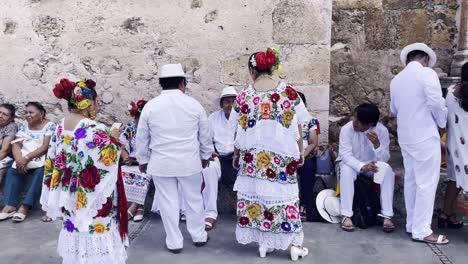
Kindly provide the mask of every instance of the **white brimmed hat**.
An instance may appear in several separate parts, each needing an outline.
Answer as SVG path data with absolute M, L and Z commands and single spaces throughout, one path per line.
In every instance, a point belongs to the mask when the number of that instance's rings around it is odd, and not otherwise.
M 187 77 L 184 72 L 181 64 L 166 64 L 161 67 L 159 78 L 163 78 L 180 77 Z
M 341 219 L 341 215 L 340 202 L 339 198 L 335 196 L 335 191 L 331 189 L 325 189 L 318 193 L 316 200 L 316 204 L 318 211 L 322 218 L 331 223 L 340 223 Z
M 221 105 L 220 104 L 221 99 L 227 97 L 237 97 L 237 92 L 235 88 L 231 86 L 227 86 L 223 88 L 222 93 L 220 97 L 213 100 L 213 103 L 217 106 Z
M 436 54 L 430 47 L 423 43 L 413 43 L 403 48 L 400 55 L 401 64 L 406 65 L 407 57 L 410 52 L 415 51 L 417 50 L 422 51 L 429 55 L 429 67 L 433 68 L 437 61 L 437 57 Z

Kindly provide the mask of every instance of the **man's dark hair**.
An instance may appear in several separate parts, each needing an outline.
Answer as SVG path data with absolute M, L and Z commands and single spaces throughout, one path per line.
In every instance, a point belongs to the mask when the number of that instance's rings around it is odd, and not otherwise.
M 0 107 L 2 107 L 8 110 L 9 111 L 12 118 L 15 118 L 16 109 L 14 105 L 7 103 L 2 103 L 4 104 L 0 104 Z
M 301 99 L 305 106 L 307 106 L 307 105 L 305 96 L 302 92 L 298 91 L 297 92 L 299 95 Z
M 360 122 L 364 125 L 367 125 L 376 126 L 379 120 L 380 114 L 380 112 L 377 106 L 371 103 L 364 103 L 355 108 L 355 115 Z
M 159 82 L 163 90 L 178 89 L 179 84 L 184 83 L 185 86 L 187 83 L 186 78 L 184 77 L 171 77 L 169 78 L 161 78 L 160 77 Z
M 429 56 L 426 52 L 419 50 L 413 50 L 415 51 L 411 51 L 407 56 L 407 60 L 406 62 L 407 64 L 413 61 L 418 61 L 424 58 L 425 57 L 429 57 Z
M 25 106 L 27 107 L 31 106 L 35 107 L 38 111 L 42 112 L 42 113 L 45 118 L 46 114 L 46 110 L 43 105 L 38 102 L 28 102 Z

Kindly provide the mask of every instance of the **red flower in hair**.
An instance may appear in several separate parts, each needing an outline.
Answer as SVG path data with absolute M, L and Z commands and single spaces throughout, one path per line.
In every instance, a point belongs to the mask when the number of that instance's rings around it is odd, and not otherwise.
M 89 79 L 87 79 L 85 83 L 86 83 L 86 86 L 91 89 L 96 90 L 94 89 L 96 85 L 96 84 L 93 80 Z
M 269 69 L 267 64 L 266 61 L 266 54 L 263 52 L 258 52 L 255 56 L 255 60 L 257 65 L 256 67 L 260 70 L 264 70 Z
M 73 90 L 76 85 L 76 83 L 72 82 L 67 79 L 61 79 L 59 83 L 56 84 L 53 90 L 54 95 L 58 98 L 61 99 L 63 99 L 70 100 Z
M 269 69 L 273 67 L 276 63 L 276 60 L 277 62 L 276 56 L 273 50 L 269 49 L 268 49 L 266 53 L 266 63 L 267 69 Z
M 134 117 L 135 116 L 137 115 L 138 111 L 137 104 L 136 106 L 135 102 L 131 102 L 130 104 L 130 108 L 132 108 L 128 111 L 130 111 L 130 115 Z
M 137 105 L 138 109 L 141 111 L 147 102 L 146 100 L 139 100 L 136 105 Z

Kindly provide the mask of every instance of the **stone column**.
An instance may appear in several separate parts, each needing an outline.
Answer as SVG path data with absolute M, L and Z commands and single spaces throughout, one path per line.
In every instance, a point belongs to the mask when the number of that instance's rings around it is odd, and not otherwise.
M 459 37 L 458 50 L 455 54 L 452 63 L 450 76 L 454 76 L 455 77 L 460 76 L 461 72 L 461 67 L 464 63 L 468 62 L 468 0 L 462 0 L 460 8 L 460 20 Z

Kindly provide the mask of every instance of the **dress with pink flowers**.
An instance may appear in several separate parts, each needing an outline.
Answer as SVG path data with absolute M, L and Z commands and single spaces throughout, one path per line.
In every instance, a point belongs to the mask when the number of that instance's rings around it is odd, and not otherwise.
M 231 113 L 230 122 L 236 129 L 236 136 L 235 145 L 240 151 L 240 167 L 234 190 L 238 192 L 237 213 L 238 219 L 236 231 L 236 237 L 239 243 L 244 244 L 255 242 L 265 247 L 285 250 L 291 245 L 302 245 L 303 238 L 302 225 L 300 220 L 297 176 L 296 172 L 300 155 L 299 148 L 297 142 L 301 138 L 299 134 L 298 125 L 311 118 L 299 96 L 293 88 L 280 82 L 275 89 L 263 92 L 256 91 L 252 85 L 240 92 L 233 107 L 235 111 Z

